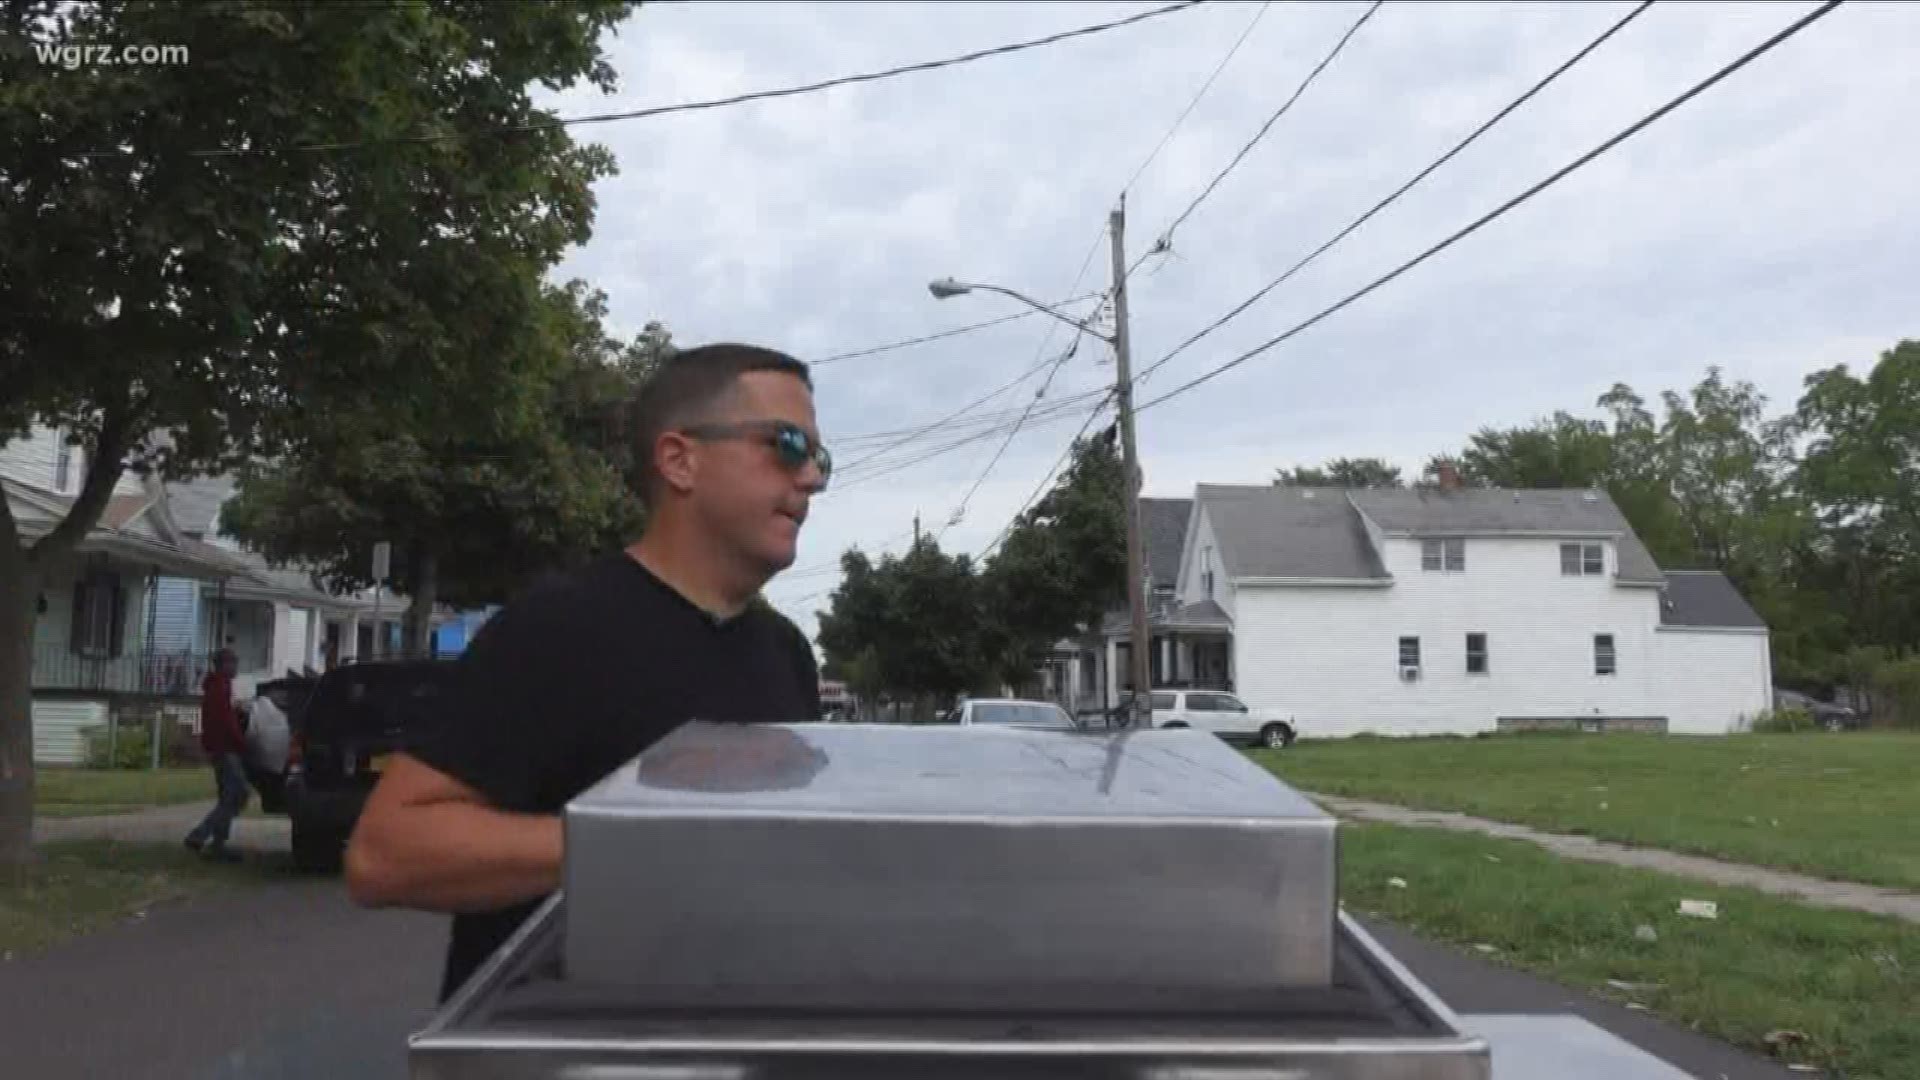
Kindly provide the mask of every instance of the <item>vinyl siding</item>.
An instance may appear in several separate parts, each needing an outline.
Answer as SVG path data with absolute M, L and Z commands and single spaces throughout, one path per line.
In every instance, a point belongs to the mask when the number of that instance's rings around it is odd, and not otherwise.
M 32 704 L 33 756 L 35 765 L 82 765 L 85 760 L 85 731 L 94 727 L 104 728 L 108 721 L 108 706 L 102 701 L 36 700 Z
M 1657 633 L 1656 646 L 1665 670 L 1661 683 L 1663 695 L 1670 705 L 1673 731 L 1712 733 L 1750 729 L 1752 721 L 1772 707 L 1770 646 L 1767 634 L 1695 628 L 1664 628 Z
M 1231 621 L 1235 612 L 1234 590 L 1223 562 L 1212 524 L 1207 514 L 1204 503 L 1195 499 L 1186 549 L 1183 554 L 1177 589 L 1179 602 L 1184 605 L 1208 599 L 1209 595 L 1205 588 L 1204 573 L 1209 550 L 1215 581 L 1211 597 L 1221 605 Z
M 199 598 L 201 583 L 194 580 L 162 576 L 157 583 L 157 597 L 154 627 L 154 648 L 161 653 L 195 653 L 205 648 L 199 632 Z
M 84 475 L 85 455 L 79 447 L 73 447 L 67 486 L 62 490 L 54 485 L 60 441 L 57 430 L 35 424 L 27 436 L 0 445 L 0 474 L 25 484 L 72 497 L 78 494 Z M 124 473 L 116 482 L 114 490 L 115 495 L 139 495 L 143 490 L 139 477 Z
M 1307 736 L 1462 733 L 1494 729 L 1499 717 L 1667 717 L 1670 731 L 1727 731 L 1738 714 L 1767 699 L 1769 675 L 1753 659 L 1767 652 L 1764 635 L 1678 635 L 1658 630 L 1658 591 L 1614 585 L 1615 552 L 1607 544 L 1607 575 L 1571 577 L 1560 574 L 1558 541 L 1547 539 L 1468 539 L 1464 573 L 1422 571 L 1419 540 L 1385 538 L 1381 555 L 1396 584 L 1384 589 L 1238 586 L 1234 641 L 1236 685 L 1249 704 L 1292 712 Z M 1419 636 L 1423 674 L 1414 682 L 1402 681 L 1397 662 L 1398 638 Z M 1466 634 L 1488 634 L 1489 674 L 1472 676 L 1465 671 Z M 1594 675 L 1593 636 L 1602 632 L 1614 635 L 1618 674 Z

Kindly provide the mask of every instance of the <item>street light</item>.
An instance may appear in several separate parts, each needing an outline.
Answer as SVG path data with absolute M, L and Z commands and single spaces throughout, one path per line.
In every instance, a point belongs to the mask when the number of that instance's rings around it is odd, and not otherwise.
M 1077 319 L 1049 305 L 1042 303 L 1014 290 L 1000 286 L 988 284 L 964 282 L 949 277 L 928 282 L 928 290 L 935 299 L 942 300 L 971 293 L 976 290 L 996 293 L 1013 299 L 1112 345 L 1116 344 L 1117 334 L 1102 333 L 1090 320 Z
M 1124 237 L 1124 195 L 1121 206 L 1110 213 L 1110 228 L 1115 329 L 1111 335 L 1102 333 L 1085 320 L 1077 319 L 1009 288 L 993 285 L 958 281 L 950 277 L 929 282 L 928 290 L 935 299 L 942 300 L 976 291 L 988 291 L 1004 295 L 1107 342 L 1114 348 L 1116 363 L 1115 400 L 1121 428 L 1125 485 L 1126 581 L 1130 613 L 1130 656 L 1134 691 L 1132 701 L 1132 727 L 1151 727 L 1151 639 L 1146 608 L 1147 591 L 1139 502 L 1141 473 L 1138 467 L 1132 399 Z

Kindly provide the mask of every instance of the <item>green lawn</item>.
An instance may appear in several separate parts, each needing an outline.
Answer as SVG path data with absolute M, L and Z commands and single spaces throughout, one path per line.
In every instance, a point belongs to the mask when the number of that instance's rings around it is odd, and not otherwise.
M 1871 732 L 1709 737 L 1553 735 L 1446 738 L 1303 741 L 1283 752 L 1255 752 L 1255 759 L 1300 789 L 1429 809 L 1452 810 L 1541 828 L 1899 888 L 1920 887 L 1920 733 Z
M 165 768 L 156 771 L 138 770 L 44 769 L 36 772 L 35 814 L 49 817 L 65 817 L 130 812 L 154 806 L 187 802 L 212 802 L 216 791 L 211 770 L 205 767 Z
M 0 870 L 0 950 L 14 955 L 48 946 L 137 915 L 151 906 L 218 889 L 285 876 L 293 872 L 287 858 L 256 858 L 237 865 L 218 864 L 196 857 L 176 844 L 119 844 L 107 841 L 81 841 L 40 846 L 38 862 L 26 867 Z
M 1817 909 L 1742 889 L 1717 888 L 1655 873 L 1559 859 L 1534 845 L 1442 830 L 1343 824 L 1341 896 L 1355 912 L 1378 914 L 1427 937 L 1486 952 L 1488 957 L 1621 1002 L 1636 1003 L 1673 1020 L 1765 1055 L 1768 1033 L 1785 1030 L 1804 1036 L 1782 1058 L 1817 1065 L 1846 1080 L 1913 1080 L 1920 1070 L 1920 927 L 1880 917 Z M 1718 919 L 1708 921 L 1676 914 L 1681 898 L 1718 901 Z M 1638 926 L 1652 926 L 1658 940 L 1648 943 L 1635 937 Z M 1608 980 L 1634 985 L 1623 991 Z

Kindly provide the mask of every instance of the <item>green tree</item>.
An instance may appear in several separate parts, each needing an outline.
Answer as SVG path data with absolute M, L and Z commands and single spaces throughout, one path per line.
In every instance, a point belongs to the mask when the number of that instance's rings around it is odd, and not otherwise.
M 577 144 L 530 101 L 529 87 L 615 82 L 598 40 L 632 5 L 606 0 L 554 5 L 452 3 L 304 4 L 235 0 L 217 5 L 19 0 L 0 7 L 0 306 L 0 444 L 41 423 L 64 427 L 86 448 L 90 470 L 69 512 L 48 534 L 28 540 L 0 509 L 0 863 L 29 857 L 33 793 L 30 676 L 34 599 L 46 568 L 65 559 L 98 522 L 116 480 L 128 470 L 178 478 L 251 460 L 296 458 L 309 438 L 339 430 L 332 417 L 380 412 L 396 430 L 430 429 L 446 418 L 515 408 L 490 388 L 487 350 L 441 346 L 522 322 L 539 297 L 528 283 L 590 231 L 593 180 L 612 169 L 605 150 Z M 41 64 L 34 46 L 158 41 L 187 47 L 190 64 L 141 66 Z M 443 325 L 456 306 L 462 325 Z
M 396 574 L 392 584 L 412 600 L 404 621 L 403 646 L 410 652 L 425 649 L 433 606 L 440 598 L 462 603 L 502 602 L 535 574 L 572 565 L 635 536 L 643 513 L 630 481 L 637 459 L 620 418 L 622 408 L 672 343 L 657 323 L 628 346 L 609 338 L 602 327 L 606 299 L 577 282 L 547 290 L 541 315 L 512 339 L 495 341 L 496 381 L 526 380 L 539 399 L 535 408 L 498 417 L 474 417 L 442 431 L 364 431 L 361 424 L 344 424 L 327 444 L 281 464 L 244 471 L 235 497 L 222 512 L 226 532 L 273 559 L 311 565 L 336 589 L 371 586 L 369 551 L 379 540 L 394 543 Z
M 829 610 L 820 613 L 819 643 L 832 663 L 857 667 L 866 691 L 878 689 L 914 697 L 923 707 L 931 701 L 945 702 L 991 678 L 995 662 L 988 654 L 989 635 L 981 616 L 979 580 L 969 556 L 942 553 L 933 537 L 923 535 L 904 556 L 886 556 L 876 565 L 862 551 L 848 551 L 842 558 L 843 579 L 831 597 Z
M 1821 530 L 1812 570 L 1837 606 L 1847 613 L 1853 645 L 1885 646 L 1900 652 L 1920 652 L 1920 500 L 1920 366 L 1920 341 L 1903 341 L 1883 354 L 1864 379 L 1842 365 L 1810 375 L 1795 414 L 1791 434 L 1805 442 L 1796 478 L 1797 487 L 1813 507 Z
M 1295 486 L 1338 487 L 1352 489 L 1385 488 L 1399 488 L 1404 486 L 1400 468 L 1380 458 L 1341 458 L 1330 459 L 1321 467 L 1302 466 L 1277 470 L 1274 484 L 1281 486 Z
M 1017 518 L 981 575 L 982 627 L 1000 681 L 1021 683 L 1033 674 L 1035 662 L 1055 642 L 1096 627 L 1108 608 L 1125 596 L 1125 491 L 1123 467 L 1111 439 L 1103 435 L 1080 440 L 1073 448 L 1069 467 L 1047 494 Z

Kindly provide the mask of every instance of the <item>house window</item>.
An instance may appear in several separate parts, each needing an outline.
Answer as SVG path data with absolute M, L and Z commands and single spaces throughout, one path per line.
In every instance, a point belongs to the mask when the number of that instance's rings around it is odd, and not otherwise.
M 93 657 L 119 656 L 123 645 L 123 629 L 125 618 L 125 595 L 118 576 L 109 573 L 96 571 L 75 583 L 70 626 L 70 650 L 75 654 Z
M 1596 576 L 1604 573 L 1604 555 L 1602 545 L 1597 543 L 1567 543 L 1560 546 L 1561 573 L 1566 576 Z
M 1466 638 L 1466 672 L 1470 674 L 1489 674 L 1488 636 L 1486 633 L 1467 633 Z
M 1445 572 L 1465 572 L 1464 538 L 1446 538 L 1442 539 L 1427 539 L 1422 541 L 1422 571 Z
M 1398 639 L 1398 657 L 1399 667 L 1403 669 L 1409 668 L 1418 669 L 1421 663 L 1420 652 L 1420 639 L 1416 636 L 1403 636 Z
M 72 463 L 73 448 L 63 435 L 57 435 L 58 441 L 54 466 L 53 488 L 58 493 L 65 494 L 69 486 Z
M 1205 596 L 1211 600 L 1215 595 L 1214 589 L 1215 583 L 1214 572 L 1212 566 L 1212 547 L 1205 547 L 1202 552 L 1203 560 L 1202 585 Z
M 1595 634 L 1593 640 L 1595 675 L 1614 675 L 1617 671 L 1617 660 L 1614 636 L 1610 634 Z

